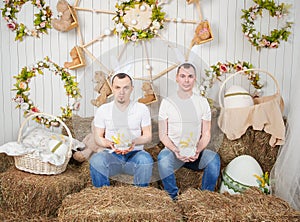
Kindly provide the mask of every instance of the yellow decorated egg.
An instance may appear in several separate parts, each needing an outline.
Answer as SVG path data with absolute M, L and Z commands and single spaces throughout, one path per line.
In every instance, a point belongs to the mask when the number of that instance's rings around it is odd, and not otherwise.
M 49 141 L 48 146 L 50 151 L 55 154 L 59 156 L 66 156 L 67 152 L 68 152 L 68 148 L 63 142 L 63 141 L 53 139 Z
M 232 194 L 236 194 L 241 192 L 247 189 L 252 186 L 260 187 L 259 186 L 259 184 L 255 175 L 262 175 L 263 173 L 262 169 L 257 161 L 252 157 L 248 155 L 241 155 L 232 160 L 223 171 L 222 174 L 222 180 L 220 188 L 220 193 L 228 192 L 228 193 Z
M 226 90 L 224 97 L 224 107 L 227 108 L 237 108 L 246 107 L 254 105 L 253 100 L 251 96 L 247 90 L 242 87 L 235 85 L 232 86 Z

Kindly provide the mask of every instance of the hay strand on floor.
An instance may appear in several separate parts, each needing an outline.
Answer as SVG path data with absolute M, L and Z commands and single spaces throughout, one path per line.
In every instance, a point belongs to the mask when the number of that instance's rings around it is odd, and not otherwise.
M 180 221 L 182 217 L 180 210 L 177 206 L 165 192 L 155 188 L 150 187 L 140 188 L 142 187 L 127 186 L 115 187 L 109 186 L 111 187 L 93 188 L 86 188 L 78 193 L 67 196 L 60 207 L 58 215 L 59 221 L 103 221 L 107 222 L 112 221 Z

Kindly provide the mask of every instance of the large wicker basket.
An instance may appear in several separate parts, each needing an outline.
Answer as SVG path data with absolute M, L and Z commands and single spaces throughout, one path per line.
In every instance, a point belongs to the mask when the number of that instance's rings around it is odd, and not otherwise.
M 259 69 L 245 69 L 247 70 L 242 70 L 237 72 L 233 74 L 228 76 L 222 83 L 219 90 L 218 98 L 219 102 L 219 106 L 222 108 L 226 108 L 224 106 L 224 101 L 222 100 L 224 92 L 225 87 L 227 83 L 235 77 L 241 75 L 245 75 L 245 73 L 250 72 L 260 72 L 264 73 L 271 78 L 274 82 L 276 89 L 276 91 L 274 95 L 280 95 L 280 89 L 279 84 L 275 77 L 269 72 L 265 70 Z
M 58 120 L 62 126 L 66 129 L 68 136 L 70 140 L 68 152 L 66 156 L 65 160 L 63 164 L 58 166 L 50 163 L 48 162 L 43 162 L 32 154 L 27 154 L 19 156 L 14 156 L 15 164 L 16 168 L 20 170 L 36 174 L 50 175 L 59 174 L 65 171 L 67 167 L 69 161 L 72 155 L 72 141 L 73 139 L 71 133 L 69 129 L 64 122 L 57 117 L 53 116 L 49 114 L 41 113 L 34 113 L 26 118 L 22 123 L 19 130 L 18 141 L 18 143 L 21 143 L 22 131 L 26 123 L 31 119 L 36 116 L 45 116 Z
M 240 138 L 250 126 L 255 130 L 264 131 L 272 136 L 269 141 L 269 145 L 273 147 L 276 145 L 283 145 L 285 141 L 285 132 L 286 134 L 284 119 L 283 121 L 284 102 L 281 96 L 278 82 L 272 74 L 264 70 L 256 69 L 249 69 L 245 70 L 242 70 L 228 77 L 222 84 L 220 88 L 219 95 L 220 114 L 218 118 L 218 125 L 222 132 L 225 133 L 229 140 L 234 140 Z M 253 105 L 237 107 L 225 106 L 223 92 L 224 86 L 229 80 L 238 75 L 252 71 L 257 72 L 262 72 L 266 74 L 274 81 L 275 88 L 271 87 L 272 95 L 268 91 L 267 95 L 253 98 Z M 240 93 L 229 92 L 233 95 L 240 95 Z

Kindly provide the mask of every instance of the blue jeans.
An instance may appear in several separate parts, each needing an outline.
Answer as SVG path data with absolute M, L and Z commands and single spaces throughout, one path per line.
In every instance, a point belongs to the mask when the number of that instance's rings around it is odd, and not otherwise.
M 106 151 L 100 152 L 93 155 L 90 160 L 90 171 L 92 182 L 95 187 L 109 186 L 110 184 L 109 177 L 122 173 L 128 174 L 134 176 L 134 185 L 142 187 L 148 186 L 151 179 L 152 174 L 153 160 L 150 154 L 143 150 L 139 151 L 132 151 L 124 155 L 114 153 L 110 153 Z
M 189 162 L 185 163 L 176 158 L 175 154 L 165 147 L 158 155 L 158 166 L 160 177 L 162 180 L 163 185 L 165 190 L 168 192 L 172 199 L 176 198 L 178 194 L 178 188 L 176 184 L 176 180 L 174 172 L 176 170 L 183 166 L 184 167 L 197 171 L 204 169 L 204 173 L 202 179 L 202 183 L 201 190 L 207 190 L 214 191 L 220 172 L 220 156 L 216 152 L 206 149 L 201 152 L 198 159 L 193 162 Z

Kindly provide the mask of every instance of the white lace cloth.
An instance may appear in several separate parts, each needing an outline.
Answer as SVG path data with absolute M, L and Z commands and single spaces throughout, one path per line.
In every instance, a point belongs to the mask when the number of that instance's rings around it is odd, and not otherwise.
M 32 157 L 39 158 L 43 162 L 48 162 L 57 166 L 63 165 L 66 157 L 68 153 L 63 154 L 65 155 L 58 155 L 54 152 L 51 151 L 48 145 L 50 140 L 61 140 L 65 145 L 69 147 L 71 142 L 69 138 L 61 134 L 49 131 L 42 128 L 36 128 L 27 133 L 25 133 L 21 143 L 15 142 L 9 142 L 0 146 L 0 153 L 4 153 L 10 156 L 20 156 L 28 154 L 32 155 Z M 85 147 L 84 143 L 72 138 L 72 145 L 71 149 L 74 150 Z

